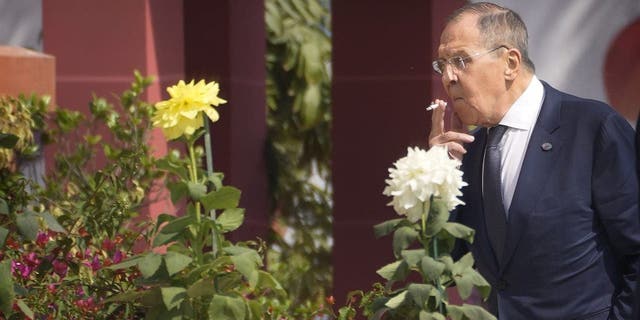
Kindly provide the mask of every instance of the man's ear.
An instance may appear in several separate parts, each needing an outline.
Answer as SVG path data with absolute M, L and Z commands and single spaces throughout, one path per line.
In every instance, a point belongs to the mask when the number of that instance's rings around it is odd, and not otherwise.
M 512 49 L 508 49 L 506 57 L 506 67 L 504 73 L 506 80 L 514 80 L 517 76 L 519 74 L 522 63 L 521 57 L 522 58 L 521 54 L 518 49 L 514 48 L 510 48 Z

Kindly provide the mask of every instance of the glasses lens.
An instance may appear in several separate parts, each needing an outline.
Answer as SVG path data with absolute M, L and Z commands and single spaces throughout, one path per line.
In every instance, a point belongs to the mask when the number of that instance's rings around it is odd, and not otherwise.
M 445 66 L 443 65 L 445 64 L 444 61 L 440 60 L 436 60 L 432 62 L 432 66 L 435 72 L 439 74 L 442 74 Z
M 465 65 L 464 59 L 461 57 L 453 57 L 452 59 L 451 57 L 451 62 L 455 69 L 460 70 L 464 70 L 466 66 Z

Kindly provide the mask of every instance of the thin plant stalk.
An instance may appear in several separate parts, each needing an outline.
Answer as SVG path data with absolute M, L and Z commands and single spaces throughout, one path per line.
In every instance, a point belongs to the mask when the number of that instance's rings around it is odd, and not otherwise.
M 212 148 L 209 119 L 207 117 L 203 117 L 204 121 L 205 131 L 204 135 L 204 139 L 206 159 L 206 166 L 208 178 L 212 177 L 214 173 L 213 164 Z M 212 252 L 214 256 L 217 256 L 218 246 L 218 238 L 215 226 L 212 229 Z M 210 212 L 210 217 L 214 222 L 216 219 L 216 212 L 213 208 Z

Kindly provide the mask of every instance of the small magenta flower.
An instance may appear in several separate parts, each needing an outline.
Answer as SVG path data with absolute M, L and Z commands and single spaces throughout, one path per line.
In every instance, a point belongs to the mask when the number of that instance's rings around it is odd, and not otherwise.
M 53 268 L 54 273 L 55 273 L 62 278 L 64 278 L 66 275 L 68 271 L 68 267 L 66 263 L 58 259 L 57 259 L 52 262 Z
M 39 232 L 36 239 L 36 243 L 40 248 L 44 248 L 44 247 L 49 240 L 49 236 L 47 233 Z
M 116 250 L 116 251 L 113 256 L 113 263 L 117 264 L 123 260 L 124 256 L 121 250 Z

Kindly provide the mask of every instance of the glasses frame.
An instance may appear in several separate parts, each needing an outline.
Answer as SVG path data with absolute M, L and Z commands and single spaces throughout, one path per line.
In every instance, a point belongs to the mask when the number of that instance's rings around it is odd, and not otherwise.
M 442 75 L 445 71 L 447 64 L 451 66 L 454 71 L 458 71 L 465 70 L 467 66 L 466 62 L 473 58 L 477 58 L 486 55 L 495 51 L 501 48 L 509 49 L 506 45 L 501 45 L 487 51 L 476 53 L 470 55 L 464 56 L 456 56 L 446 59 L 441 58 L 433 61 L 432 64 L 433 69 L 437 74 Z

